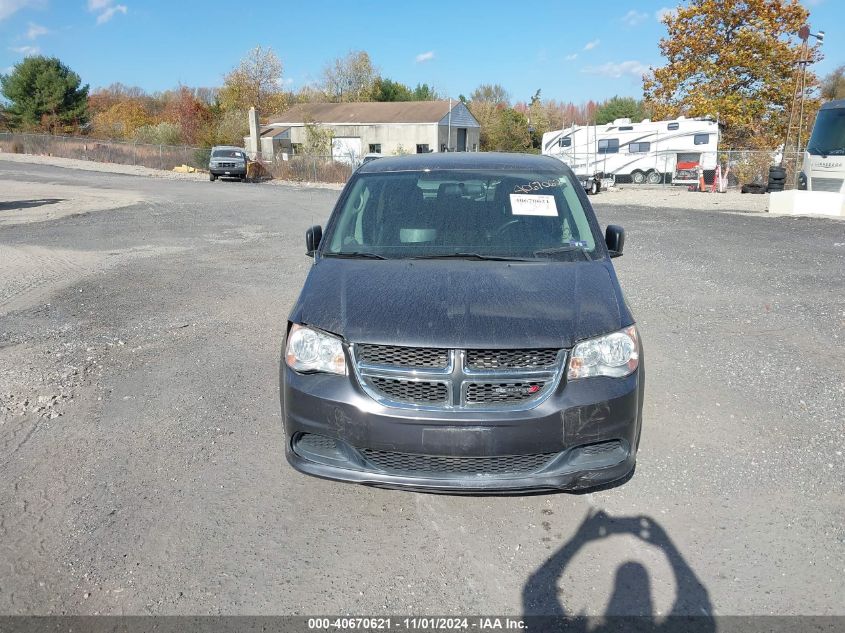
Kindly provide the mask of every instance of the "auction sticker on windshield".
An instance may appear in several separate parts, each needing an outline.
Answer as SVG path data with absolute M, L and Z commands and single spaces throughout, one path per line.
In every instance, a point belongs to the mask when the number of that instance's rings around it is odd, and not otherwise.
M 514 215 L 548 216 L 553 217 L 558 217 L 558 212 L 554 196 L 542 195 L 509 194 L 510 198 L 512 213 Z

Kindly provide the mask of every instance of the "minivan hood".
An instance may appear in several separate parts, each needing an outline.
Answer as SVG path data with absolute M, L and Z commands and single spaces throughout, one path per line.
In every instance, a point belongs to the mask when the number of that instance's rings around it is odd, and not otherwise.
M 569 348 L 579 340 L 607 333 L 631 324 L 631 319 L 609 261 L 575 262 L 510 262 L 454 260 L 359 260 L 322 258 L 312 267 L 298 302 L 291 314 L 292 321 L 311 325 L 339 335 L 351 342 L 416 346 L 461 348 Z

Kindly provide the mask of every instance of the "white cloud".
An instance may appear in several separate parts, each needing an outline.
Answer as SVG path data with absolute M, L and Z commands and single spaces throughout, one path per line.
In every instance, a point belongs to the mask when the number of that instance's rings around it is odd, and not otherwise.
M 0 22 L 22 9 L 27 8 L 39 7 L 43 5 L 43 0 L 0 0 Z
M 622 18 L 622 21 L 629 26 L 633 27 L 638 25 L 643 22 L 648 18 L 648 14 L 644 12 L 640 12 L 634 9 L 630 9 Z
M 655 19 L 659 22 L 663 21 L 664 17 L 674 15 L 675 12 L 675 8 L 662 7 L 655 12 Z
M 572 61 L 576 59 L 577 59 L 578 55 L 577 53 L 573 53 L 573 54 L 566 55 L 565 58 L 566 61 Z
M 427 51 L 416 55 L 415 60 L 417 63 L 421 63 L 426 62 L 432 60 L 435 56 L 434 51 Z
M 116 14 L 120 13 L 124 15 L 127 14 L 128 9 L 126 5 L 120 4 L 114 4 L 114 0 L 88 0 L 87 4 L 89 12 L 99 13 L 95 22 L 100 25 L 110 21 Z
M 97 24 L 99 25 L 108 22 L 115 14 L 119 12 L 125 15 L 128 9 L 127 9 L 126 5 L 117 5 L 108 8 L 97 17 Z
M 40 48 L 36 46 L 32 46 L 24 45 L 26 46 L 15 47 L 11 48 L 12 51 L 20 54 L 26 56 L 36 55 L 40 52 Z
M 47 34 L 50 32 L 47 28 L 37 24 L 30 22 L 28 28 L 26 35 L 26 38 L 30 40 L 34 40 L 39 37 Z
M 628 75 L 639 77 L 648 71 L 648 66 L 638 61 L 631 60 L 618 63 L 609 62 L 600 66 L 585 68 L 582 72 L 590 74 L 599 75 L 614 78 L 619 78 Z
M 586 44 L 583 49 L 584 51 L 588 51 L 593 49 L 595 48 L 599 45 L 600 41 L 601 40 L 597 39 L 592 41 L 591 41 Z

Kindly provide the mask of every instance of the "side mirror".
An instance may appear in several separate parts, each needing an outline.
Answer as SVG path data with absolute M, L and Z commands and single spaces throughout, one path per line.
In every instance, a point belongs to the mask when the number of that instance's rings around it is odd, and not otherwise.
M 314 225 L 306 230 L 306 254 L 311 257 L 313 257 L 315 252 L 319 246 L 322 236 L 322 227 L 319 225 Z
M 622 255 L 625 241 L 625 231 L 621 226 L 615 225 L 608 225 L 606 228 L 605 239 L 607 248 L 608 248 L 610 257 L 618 257 Z

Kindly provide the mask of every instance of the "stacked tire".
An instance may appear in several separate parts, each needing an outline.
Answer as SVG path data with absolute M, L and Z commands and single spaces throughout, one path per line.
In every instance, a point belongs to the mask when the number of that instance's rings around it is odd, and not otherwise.
M 778 166 L 771 166 L 769 170 L 769 178 L 767 188 L 767 192 L 776 192 L 783 191 L 785 187 L 786 176 L 786 172 L 785 168 Z

